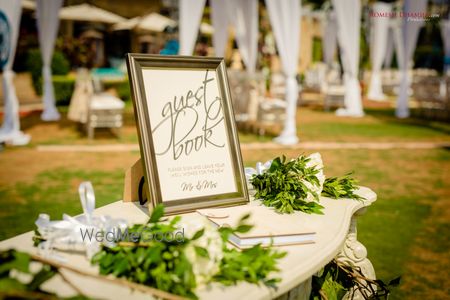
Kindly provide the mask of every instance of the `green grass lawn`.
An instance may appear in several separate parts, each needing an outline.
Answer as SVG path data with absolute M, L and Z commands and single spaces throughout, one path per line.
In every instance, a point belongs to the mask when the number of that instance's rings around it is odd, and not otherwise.
M 46 213 L 50 215 L 52 219 L 62 219 L 62 212 L 71 215 L 82 213 L 81 205 L 79 199 L 77 190 L 78 188 L 77 183 L 87 179 L 93 183 L 95 190 L 97 207 L 103 206 L 121 198 L 122 191 L 123 171 L 110 172 L 106 172 L 98 170 L 80 170 L 54 169 L 37 174 L 33 182 L 18 182 L 11 186 L 3 186 L 0 190 L 0 219 L 1 224 L 8 224 L 0 229 L 0 240 L 19 234 L 32 229 L 39 213 Z
M 401 120 L 395 118 L 393 109 L 366 109 L 366 115 L 362 118 L 347 118 L 337 117 L 334 113 L 306 107 L 299 107 L 297 115 L 298 133 L 300 141 L 313 142 L 321 141 L 330 142 L 422 142 L 445 141 L 450 142 L 450 124 L 448 123 L 419 120 L 410 118 Z M 77 125 L 65 118 L 65 108 L 63 108 L 63 119 L 57 123 L 42 123 L 38 113 L 28 116 L 22 120 L 22 128 L 33 137 L 29 147 L 40 145 L 71 144 L 87 144 L 138 143 L 132 106 L 128 102 L 124 114 L 124 125 L 119 136 L 115 136 L 110 130 L 96 130 L 96 140 L 88 140 L 82 130 L 77 129 Z M 252 132 L 240 132 L 240 143 L 262 142 L 271 141 L 277 132 L 270 131 L 269 136 L 260 136 Z
M 448 284 L 449 278 L 450 258 L 447 253 L 450 248 L 449 236 L 450 232 L 450 151 L 443 149 L 417 150 L 411 149 L 406 150 L 396 149 L 392 150 L 320 150 L 325 164 L 325 175 L 330 176 L 341 175 L 353 170 L 361 184 L 372 188 L 378 195 L 377 201 L 358 222 L 358 238 L 368 249 L 369 257 L 373 263 L 378 277 L 386 280 L 402 275 L 402 284 L 389 299 L 448 299 L 450 292 Z M 132 116 L 128 112 L 123 136 L 118 140 L 107 134 L 94 141 L 88 141 L 77 133 L 73 124 L 67 122 L 43 124 L 34 120 L 35 116 L 25 117 L 26 131 L 33 135 L 33 145 L 20 149 L 8 149 L 0 154 L 0 163 L 3 167 L 0 178 L 0 240 L 34 229 L 33 224 L 39 213 L 49 213 L 52 219 L 60 219 L 63 212 L 74 215 L 82 212 L 78 198 L 77 187 L 82 180 L 93 181 L 98 207 L 122 198 L 123 170 L 139 155 L 127 153 L 104 154 L 100 153 L 79 153 L 75 154 L 57 153 L 47 158 L 41 152 L 38 156 L 33 146 L 41 144 L 87 144 L 137 142 Z M 399 121 L 393 117 L 393 111 L 387 109 L 367 110 L 367 115 L 361 119 L 339 119 L 334 114 L 301 107 L 298 116 L 299 137 L 302 141 L 373 142 L 450 142 L 450 128 L 448 124 L 407 119 Z M 271 150 L 243 151 L 245 164 L 252 167 L 258 161 L 265 161 L 278 155 L 297 156 L 301 151 L 287 150 Z M 250 133 L 241 133 L 241 143 L 270 141 L 272 137 L 259 137 Z M 10 176 L 11 171 L 19 166 L 25 169 Z
M 362 118 L 343 118 L 335 116 L 333 112 L 324 112 L 320 110 L 314 110 L 306 108 L 300 108 L 298 112 L 298 124 L 297 128 L 301 140 L 306 141 L 323 141 L 344 142 L 348 141 L 363 142 L 390 142 L 441 141 L 443 140 L 450 141 L 450 123 L 437 122 L 413 119 L 397 119 L 394 115 L 394 109 L 365 109 L 366 115 Z

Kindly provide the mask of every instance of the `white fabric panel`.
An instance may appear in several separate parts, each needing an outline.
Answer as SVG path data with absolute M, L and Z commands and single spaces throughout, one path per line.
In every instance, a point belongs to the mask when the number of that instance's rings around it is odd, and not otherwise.
M 441 32 L 443 41 L 444 49 L 444 54 L 446 58 L 446 60 L 447 62 L 450 58 L 450 19 L 446 19 L 448 20 L 443 20 L 441 26 Z M 445 67 L 447 69 L 443 70 L 446 71 L 450 69 L 450 65 L 447 63 Z
M 399 94 L 397 100 L 396 116 L 400 118 L 405 118 L 409 116 L 408 100 L 409 100 L 408 92 L 410 85 L 410 80 L 408 77 L 408 69 L 414 53 L 420 28 L 423 26 L 424 21 L 419 19 L 409 20 L 406 16 L 402 21 L 403 46 L 404 44 L 403 55 L 400 65 L 401 71 L 401 81 L 399 89 Z M 405 0 L 403 10 L 405 13 L 420 12 L 426 12 L 427 4 L 427 0 Z
M 199 29 L 205 3 L 206 0 L 179 0 L 179 29 L 180 51 L 180 55 L 192 55 L 193 53 Z
M 253 73 L 256 68 L 258 49 L 258 0 L 227 0 L 227 8 L 228 16 L 235 28 L 235 35 L 240 54 L 248 72 Z
M 59 22 L 59 11 L 64 0 L 37 0 L 36 5 L 36 13 L 37 19 L 38 35 L 43 65 L 42 73 L 43 77 L 43 98 L 44 110 L 41 116 L 41 120 L 50 121 L 59 120 L 60 116 L 56 108 L 54 90 L 52 81 L 51 64 L 55 41 L 58 32 Z
M 402 29 L 402 20 L 400 19 L 394 19 L 392 21 L 393 39 L 394 41 L 396 58 L 399 69 L 401 69 L 404 61 L 404 54 L 405 56 L 404 49 Z
M 384 63 L 384 67 L 390 67 L 392 63 L 393 55 L 395 52 L 397 64 L 400 67 L 403 62 L 403 50 L 404 44 L 403 46 L 402 27 L 402 20 L 398 18 L 396 19 L 391 19 L 389 22 L 388 39 L 386 49 L 386 55 Z
M 283 144 L 293 144 L 298 142 L 296 130 L 296 114 L 298 95 L 298 84 L 296 80 L 300 42 L 300 32 L 301 6 L 299 0 L 286 0 L 282 1 L 274 0 L 266 0 L 267 8 L 277 47 L 280 57 L 284 73 L 286 77 L 286 119 L 283 131 L 276 141 Z
M 361 7 L 360 0 L 333 0 L 332 2 L 336 15 L 338 30 L 338 41 L 341 52 L 341 59 L 343 63 L 345 86 L 345 94 L 344 98 L 345 108 L 337 111 L 337 115 L 358 117 L 363 116 L 360 88 L 358 79 L 360 48 L 360 29 Z
M 385 68 L 390 68 L 391 66 L 394 54 L 394 41 L 393 30 L 391 26 L 389 26 L 388 31 L 386 45 L 386 52 L 383 64 L 384 69 Z
M 335 54 L 337 49 L 337 28 L 336 17 L 334 12 L 329 12 L 327 15 L 323 25 L 323 59 L 325 63 L 329 66 L 333 63 Z
M 228 32 L 229 20 L 227 12 L 228 11 L 227 6 L 227 1 L 221 0 L 210 0 L 211 10 L 211 14 L 212 24 L 214 28 L 213 39 L 213 44 L 215 52 L 215 56 L 224 57 L 225 53 L 228 36 Z
M 381 69 L 386 50 L 390 19 L 386 17 L 372 17 L 372 32 L 370 51 L 372 68 L 370 86 L 369 84 L 368 98 L 372 100 L 383 100 L 387 97 L 383 93 L 382 88 Z M 385 13 L 389 14 L 392 10 L 392 4 L 381 2 L 376 2 L 373 6 L 374 13 Z
M 5 15 L 9 24 L 9 53 L 7 61 L 3 67 L 3 72 L 2 76 L 3 86 L 4 116 L 2 127 L 0 129 L 0 141 L 3 142 L 8 141 L 15 145 L 23 145 L 28 143 L 31 138 L 27 135 L 23 134 L 20 130 L 19 110 L 18 101 L 13 81 L 14 73 L 12 70 L 16 49 L 19 32 L 22 7 L 22 0 L 13 1 L 5 0 L 0 0 L 0 9 Z

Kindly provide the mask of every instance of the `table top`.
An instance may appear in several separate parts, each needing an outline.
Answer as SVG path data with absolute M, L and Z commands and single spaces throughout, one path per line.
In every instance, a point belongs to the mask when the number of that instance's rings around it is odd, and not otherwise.
M 280 273 L 276 274 L 282 279 L 278 285 L 278 289 L 274 290 L 261 285 L 255 285 L 243 283 L 230 287 L 224 287 L 218 284 L 214 284 L 196 292 L 200 299 L 271 299 L 287 292 L 309 278 L 335 257 L 341 249 L 345 240 L 353 214 L 360 209 L 368 206 L 376 200 L 376 194 L 368 188 L 362 187 L 356 192 L 367 200 L 361 201 L 346 199 L 333 200 L 322 196 L 320 202 L 324 207 L 324 215 L 302 215 L 316 232 L 316 242 L 312 244 L 284 246 L 278 248 L 288 253 L 279 263 Z M 66 276 L 76 284 L 85 294 L 96 298 L 119 299 L 149 299 L 149 295 L 135 291 L 131 291 L 127 288 L 103 282 L 95 279 L 83 277 L 73 273 L 65 272 Z M 148 212 L 137 203 L 118 201 L 95 210 L 95 215 L 109 215 L 113 217 L 126 219 L 131 223 L 142 223 L 148 220 Z M 36 254 L 37 250 L 33 245 L 32 237 L 34 232 L 29 232 L 0 242 L 0 249 L 7 249 L 11 248 Z M 97 267 L 92 266 L 86 257 L 78 253 L 61 252 L 62 256 L 68 259 L 66 264 L 98 275 Z M 57 292 L 59 296 L 69 296 L 74 294 L 73 290 L 59 278 L 55 277 L 45 284 L 44 288 Z M 203 218 L 197 212 L 181 215 L 185 218 Z M 251 201 L 249 205 L 255 205 L 256 201 Z

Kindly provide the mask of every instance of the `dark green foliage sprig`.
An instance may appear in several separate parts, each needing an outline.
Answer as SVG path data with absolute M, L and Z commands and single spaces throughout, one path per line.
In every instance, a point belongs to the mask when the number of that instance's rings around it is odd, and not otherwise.
M 219 282 L 227 286 L 236 284 L 240 281 L 243 281 L 255 284 L 262 283 L 267 286 L 272 288 L 276 288 L 276 284 L 280 281 L 280 278 L 269 276 L 274 272 L 278 272 L 277 262 L 287 254 L 284 252 L 276 251 L 270 248 L 265 248 L 259 245 L 257 245 L 250 248 L 240 251 L 234 248 L 230 248 L 224 251 L 224 256 L 220 264 L 220 270 L 213 278 L 214 281 Z
M 92 263 L 99 265 L 101 275 L 112 274 L 117 277 L 122 277 L 134 282 L 154 287 L 158 289 L 189 298 L 197 298 L 195 292 L 196 280 L 192 264 L 183 252 L 193 240 L 201 238 L 204 233 L 204 228 L 195 233 L 191 239 L 184 237 L 183 241 L 152 240 L 148 242 L 140 240 L 132 243 L 128 242 L 118 242 L 116 246 L 111 248 L 105 247 L 93 257 Z M 223 249 L 223 257 L 219 264 L 220 271 L 210 280 L 226 285 L 230 285 L 243 281 L 256 284 L 260 282 L 269 286 L 274 286 L 280 280 L 277 278 L 269 278 L 269 274 L 278 271 L 277 261 L 286 254 L 269 248 L 257 246 L 241 251 L 227 247 L 226 242 L 230 234 L 237 232 L 243 233 L 251 229 L 251 225 L 245 223 L 249 216 L 245 216 L 239 223 L 236 228 L 224 227 L 219 229 L 220 236 L 224 242 Z M 128 230 L 130 234 L 144 231 L 149 234 L 174 232 L 178 230 L 177 226 L 181 217 L 176 217 L 166 223 L 161 220 L 165 209 L 159 204 L 154 210 L 147 224 L 135 225 Z M 196 255 L 208 258 L 209 254 L 207 248 L 195 246 Z
M 160 222 L 164 212 L 163 206 L 159 205 L 153 210 L 148 223 L 135 225 L 129 228 L 129 232 L 130 236 L 135 234 L 139 237 L 139 241 L 128 243 L 119 243 L 114 247 L 105 247 L 92 258 L 92 264 L 98 264 L 102 275 L 112 274 L 117 277 L 123 277 L 131 281 L 150 286 L 182 296 L 192 298 L 197 298 L 193 291 L 196 287 L 195 276 L 193 272 L 192 266 L 183 251 L 190 241 L 185 236 L 182 241 L 175 240 L 171 241 L 159 239 L 150 239 L 147 242 L 146 234 L 158 234 L 170 232 L 174 233 L 178 230 L 177 225 L 181 217 L 175 217 L 169 222 Z M 193 238 L 200 238 L 203 233 L 199 232 Z
M 275 158 L 267 171 L 261 174 L 252 176 L 250 182 L 256 190 L 255 199 L 261 199 L 264 205 L 275 208 L 279 213 L 291 213 L 295 211 L 301 211 L 307 213 L 323 214 L 322 212 L 323 206 L 316 202 L 319 201 L 319 195 L 311 190 L 303 181 L 306 181 L 316 186 L 320 185 L 317 175 L 321 169 L 314 167 L 306 167 L 310 159 L 303 155 L 295 159 L 287 161 L 285 156 Z M 307 202 L 306 200 L 308 193 L 312 194 L 315 201 Z
M 358 293 L 365 299 L 385 299 L 387 300 L 392 288 L 398 286 L 400 282 L 400 277 L 395 278 L 388 283 L 386 283 L 381 280 L 373 280 L 365 276 L 362 272 L 360 268 L 347 263 L 340 262 L 335 259 L 329 263 L 316 275 L 312 277 L 312 290 L 310 296 L 310 300 L 335 300 L 342 299 L 346 293 L 349 293 L 349 299 L 353 299 L 355 294 Z
M 60 274 L 57 267 L 43 263 L 41 268 L 36 272 L 32 272 L 30 269 L 30 264 L 35 261 L 42 262 L 23 252 L 12 250 L 0 251 L 0 299 L 90 299 L 82 295 L 80 295 L 68 298 L 63 298 L 42 289 L 42 285 L 55 276 L 55 275 Z M 12 273 L 18 274 L 16 273 L 27 274 L 31 276 L 31 280 L 26 282 L 19 280 L 17 276 L 12 277 Z
M 357 185 L 358 181 L 351 177 L 352 173 L 350 173 L 340 177 L 331 177 L 326 179 L 323 186 L 322 195 L 336 199 L 341 198 L 345 198 L 357 200 L 364 200 L 364 198 L 354 193 L 354 191 L 358 189 Z
M 277 264 L 278 260 L 284 257 L 288 253 L 274 250 L 270 247 L 263 247 L 257 245 L 247 249 L 244 249 L 240 251 L 234 248 L 229 248 L 225 246 L 223 250 L 224 256 L 220 264 L 220 271 L 214 276 L 213 280 L 228 286 L 233 285 L 240 281 L 244 281 L 255 284 L 260 282 L 269 287 L 275 288 L 280 279 L 275 277 L 269 277 L 273 273 L 279 271 Z M 236 228 L 224 227 L 219 228 L 219 232 L 224 242 L 226 242 L 230 234 L 247 232 L 251 230 L 252 226 L 244 222 L 250 217 L 248 214 L 241 218 Z

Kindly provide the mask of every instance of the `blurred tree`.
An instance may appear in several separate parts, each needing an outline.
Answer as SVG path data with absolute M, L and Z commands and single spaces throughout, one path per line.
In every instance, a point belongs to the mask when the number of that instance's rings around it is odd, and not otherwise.
M 42 69 L 43 65 L 41 55 L 39 48 L 29 50 L 26 64 L 27 68 L 31 73 L 33 86 L 37 94 L 40 95 L 42 94 Z M 53 55 L 51 67 L 53 75 L 64 75 L 68 74 L 70 70 L 70 66 L 69 62 L 65 57 L 63 53 L 59 51 L 55 51 Z

